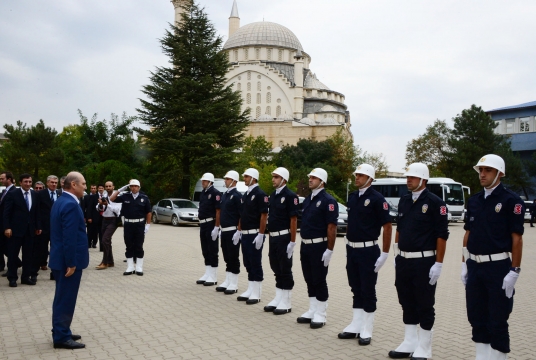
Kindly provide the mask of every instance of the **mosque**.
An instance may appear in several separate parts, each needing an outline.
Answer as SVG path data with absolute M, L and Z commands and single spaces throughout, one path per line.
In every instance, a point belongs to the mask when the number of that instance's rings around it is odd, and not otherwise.
M 350 137 L 350 113 L 344 103 L 345 99 L 343 94 L 327 87 L 310 68 L 312 58 L 303 48 L 299 40 L 291 30 L 279 24 L 265 21 L 251 23 L 241 27 L 237 2 L 234 0 L 229 21 L 229 35 L 223 49 L 228 55 L 231 66 L 227 76 L 227 85 L 231 85 L 243 95 L 243 110 L 250 108 L 250 125 L 246 131 L 246 136 L 263 136 L 272 143 L 276 153 L 284 145 L 295 145 L 300 138 L 308 138 L 320 141 L 327 139 L 340 128 Z M 184 0 L 171 0 L 175 8 L 175 21 L 180 22 L 182 9 L 180 5 Z

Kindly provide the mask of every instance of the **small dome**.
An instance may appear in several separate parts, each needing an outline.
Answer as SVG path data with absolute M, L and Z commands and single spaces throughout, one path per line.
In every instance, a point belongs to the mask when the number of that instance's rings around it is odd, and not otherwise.
M 326 105 L 322 107 L 320 111 L 323 112 L 337 112 L 337 110 L 331 105 Z
M 304 88 L 314 89 L 323 90 L 331 90 L 317 78 L 316 74 L 309 72 L 305 80 L 304 84 Z
M 278 116 L 276 120 L 279 121 L 293 121 L 294 119 L 293 117 L 287 114 L 280 114 L 282 115 Z
M 340 125 L 338 121 L 332 117 L 327 117 L 319 120 L 316 122 L 320 125 Z
M 299 121 L 300 123 L 312 126 L 315 126 L 316 124 L 314 120 L 306 117 L 307 118 L 303 118 Z
M 261 45 L 278 47 L 304 51 L 300 42 L 294 33 L 287 28 L 281 25 L 275 23 L 262 21 L 248 24 L 240 28 L 228 39 L 223 48 L 224 50 L 239 47 Z
M 267 114 L 263 114 L 265 115 L 261 115 L 257 120 L 258 121 L 273 121 L 274 119 L 274 118 Z

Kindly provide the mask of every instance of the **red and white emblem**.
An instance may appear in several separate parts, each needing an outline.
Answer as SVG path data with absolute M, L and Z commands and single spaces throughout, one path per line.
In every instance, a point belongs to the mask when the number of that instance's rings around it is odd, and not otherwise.
M 440 215 L 447 215 L 447 207 L 445 206 L 441 206 L 440 209 Z
M 267 203 L 269 202 L 269 197 L 267 196 L 264 197 L 264 202 Z
M 385 202 L 383 204 L 383 208 L 384 210 L 388 210 L 389 209 L 388 204 L 389 203 Z
M 298 198 L 295 198 L 294 201 L 294 205 L 298 205 Z
M 216 197 L 216 201 L 220 201 L 220 197 L 218 194 Z
M 522 209 L 522 205 L 520 204 L 516 204 L 514 208 L 514 214 L 519 215 L 521 214 Z
M 335 209 L 334 204 L 329 204 L 328 208 L 329 210 L 330 211 L 334 211 Z

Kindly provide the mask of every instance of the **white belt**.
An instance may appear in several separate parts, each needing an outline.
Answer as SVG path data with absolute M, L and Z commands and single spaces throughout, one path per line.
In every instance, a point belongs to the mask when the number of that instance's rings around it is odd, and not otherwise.
M 259 233 L 259 229 L 252 229 L 248 230 L 242 230 L 242 234 L 254 234 Z
M 425 251 L 419 252 L 406 252 L 399 250 L 398 251 L 398 255 L 399 255 L 405 258 L 419 258 L 430 257 L 436 255 L 436 251 L 434 250 Z
M 377 240 L 365 242 L 352 242 L 345 238 L 345 241 L 347 245 L 353 248 L 360 248 L 369 247 L 373 246 L 377 244 Z
M 230 226 L 232 227 L 221 228 L 221 231 L 224 232 L 235 230 L 237 229 L 237 226 Z
M 207 218 L 205 219 L 200 219 L 199 222 L 202 223 L 206 223 L 214 220 L 214 218 Z
M 478 263 L 494 261 L 498 261 L 506 259 L 510 257 L 508 252 L 486 255 L 475 255 L 471 254 L 467 251 L 468 256 L 467 256 L 465 260 L 470 259 Z
M 141 218 L 137 219 L 124 219 L 125 223 L 126 222 L 134 223 L 141 222 L 145 221 L 145 218 Z
M 288 230 L 284 230 L 275 232 L 270 232 L 270 236 L 274 236 L 273 237 L 285 235 L 290 233 L 290 230 L 286 229 Z
M 319 243 L 327 241 L 327 238 L 325 237 L 321 238 L 307 239 L 302 239 L 302 242 L 305 244 Z

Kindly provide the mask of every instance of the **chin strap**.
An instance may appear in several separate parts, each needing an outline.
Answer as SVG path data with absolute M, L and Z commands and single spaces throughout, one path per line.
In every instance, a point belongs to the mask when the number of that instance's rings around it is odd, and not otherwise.
M 321 181 L 318 187 L 317 187 L 312 191 L 317 190 L 325 183 L 322 181 Z
M 497 171 L 497 174 L 492 183 L 489 187 L 486 187 L 487 190 L 488 188 L 488 190 L 493 188 L 494 187 L 497 180 L 500 174 L 500 171 Z
M 421 190 L 417 190 L 420 189 L 422 185 L 423 180 L 421 177 L 419 184 L 417 188 L 418 189 L 411 192 L 416 192 Z
M 361 187 L 359 187 L 359 189 L 363 189 L 368 187 L 370 182 L 372 181 L 372 179 L 370 176 L 369 178 L 365 184 Z
M 229 186 L 226 186 L 227 190 L 228 189 L 232 187 L 234 186 L 232 185 L 236 182 L 233 180 Z

